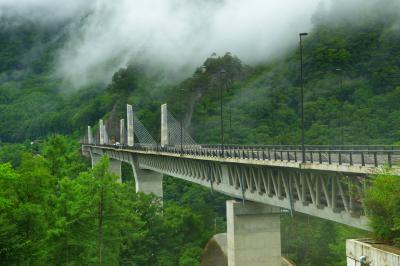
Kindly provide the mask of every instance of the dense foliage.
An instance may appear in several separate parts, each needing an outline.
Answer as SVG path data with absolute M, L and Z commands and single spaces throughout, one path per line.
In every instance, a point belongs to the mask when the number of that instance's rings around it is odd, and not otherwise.
M 163 208 L 156 196 L 135 193 L 133 183 L 116 183 L 116 177 L 108 172 L 108 161 L 106 157 L 92 169 L 88 169 L 88 165 L 80 156 L 76 147 L 65 138 L 56 135 L 40 146 L 39 153 L 26 149 L 21 153 L 21 157 L 14 167 L 8 163 L 0 164 L 0 265 L 185 265 L 189 266 L 198 265 L 204 244 L 217 229 L 214 225 L 215 210 L 208 209 L 205 201 L 199 200 L 211 194 L 207 191 L 181 186 L 182 191 L 190 199 L 173 200 L 178 189 L 174 182 L 166 181 L 166 197 Z M 209 199 L 211 205 L 218 206 L 213 199 Z
M 394 244 L 400 248 L 400 177 L 387 172 L 387 173 L 380 174 L 373 177 L 371 186 L 365 193 L 365 203 L 369 214 L 371 227 L 373 228 L 375 236 L 379 239 L 386 241 L 389 244 Z

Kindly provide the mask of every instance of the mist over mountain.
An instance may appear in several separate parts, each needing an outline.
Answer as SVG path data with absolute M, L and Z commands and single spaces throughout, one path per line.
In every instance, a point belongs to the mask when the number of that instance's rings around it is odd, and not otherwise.
M 107 82 L 118 68 L 130 62 L 147 65 L 151 69 L 165 74 L 168 78 L 178 80 L 189 75 L 206 58 L 215 52 L 220 55 L 230 52 L 238 56 L 247 63 L 259 63 L 269 58 L 275 58 L 297 44 L 297 32 L 311 29 L 311 19 L 319 0 L 293 1 L 233 0 L 219 1 L 211 0 L 201 1 L 155 0 L 115 1 L 97 0 L 89 4 L 78 1 L 27 1 L 5 1 L 0 4 L 0 17 L 9 16 L 47 24 L 69 21 L 70 25 L 68 39 L 58 53 L 57 62 L 57 72 L 59 76 L 76 87 L 89 83 L 95 79 Z
M 68 85 L 77 88 L 91 83 L 95 80 L 107 84 L 115 71 L 131 62 L 140 65 L 146 66 L 148 70 L 163 76 L 170 81 L 179 81 L 186 77 L 211 54 L 224 55 L 227 51 L 236 55 L 246 63 L 254 65 L 278 58 L 297 46 L 299 32 L 310 31 L 317 19 L 321 17 L 333 24 L 343 19 L 351 23 L 358 23 L 367 17 L 368 10 L 373 9 L 377 15 L 385 16 L 388 10 L 394 16 L 399 16 L 400 5 L 398 0 L 388 0 L 383 4 L 377 0 L 366 1 L 356 0 L 345 1 L 319 0 L 311 0 L 297 1 L 293 0 L 275 1 L 253 0 L 193 0 L 189 1 L 175 0 L 122 0 L 114 1 L 98 0 L 89 2 L 74 0 L 70 1 L 30 0 L 17 1 L 3 0 L 0 4 L 0 18 L 3 22 L 11 19 L 14 21 L 23 20 L 44 25 L 69 25 L 65 30 L 69 32 L 62 46 L 57 52 L 55 59 L 56 65 L 55 74 Z

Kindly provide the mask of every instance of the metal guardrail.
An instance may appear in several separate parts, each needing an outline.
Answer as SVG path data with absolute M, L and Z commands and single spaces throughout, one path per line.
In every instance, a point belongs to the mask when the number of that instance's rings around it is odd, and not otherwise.
M 161 147 L 159 144 L 155 145 L 137 144 L 130 146 L 118 144 L 112 145 L 104 145 L 81 143 L 84 145 L 92 145 L 125 149 L 131 150 L 155 152 L 162 152 L 195 156 L 228 158 L 272 161 L 303 162 L 301 145 L 253 145 L 249 146 L 243 145 L 212 145 L 208 144 L 188 145 L 173 145 Z M 374 167 L 385 166 L 391 167 L 395 164 L 400 163 L 400 146 L 379 145 L 345 145 L 339 146 L 319 145 L 307 145 L 305 153 L 305 162 L 310 163 L 342 164 L 351 165 L 370 166 Z

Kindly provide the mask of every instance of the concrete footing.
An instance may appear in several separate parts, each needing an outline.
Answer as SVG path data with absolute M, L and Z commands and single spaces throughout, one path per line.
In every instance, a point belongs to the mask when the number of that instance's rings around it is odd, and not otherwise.
M 281 257 L 280 219 L 280 209 L 268 205 L 251 202 L 244 203 L 231 200 L 226 202 L 227 212 L 227 234 L 228 266 L 267 266 L 280 266 L 282 262 Z

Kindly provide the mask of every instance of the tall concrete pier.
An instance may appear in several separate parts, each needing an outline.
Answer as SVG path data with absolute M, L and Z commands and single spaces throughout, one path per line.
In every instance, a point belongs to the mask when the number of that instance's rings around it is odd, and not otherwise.
M 163 174 L 158 173 L 154 171 L 143 169 L 141 169 L 137 160 L 137 158 L 132 158 L 131 163 L 135 179 L 136 191 L 137 192 L 142 192 L 146 194 L 148 194 L 152 193 L 159 197 L 163 197 L 163 183 L 162 185 L 163 178 Z
M 281 249 L 280 226 L 280 208 L 253 202 L 246 202 L 245 204 L 232 200 L 226 201 L 227 213 L 227 228 L 228 266 L 281 266 Z
M 118 182 L 122 183 L 121 165 L 121 161 L 109 158 L 109 172 L 115 174 L 118 178 Z

